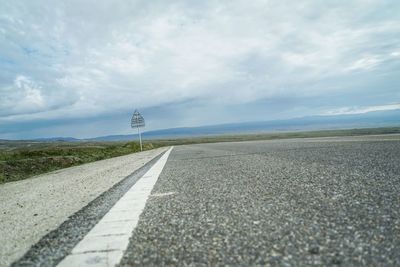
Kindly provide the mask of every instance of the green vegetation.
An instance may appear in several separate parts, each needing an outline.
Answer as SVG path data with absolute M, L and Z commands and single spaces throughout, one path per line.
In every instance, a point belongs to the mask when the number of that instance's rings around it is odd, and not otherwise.
M 128 154 L 140 151 L 139 143 L 135 142 L 43 142 L 21 141 L 0 141 L 0 184 L 2 183 L 24 179 L 36 175 L 59 169 L 99 160 Z M 329 137 L 340 136 L 372 135 L 379 134 L 400 134 L 400 127 L 394 127 L 390 128 L 379 128 L 359 129 L 294 132 L 269 133 L 257 134 L 208 136 L 185 138 L 156 140 L 144 143 L 144 150 L 147 150 L 163 146 L 205 143 L 242 141 L 259 140 L 267 140 L 297 138 Z
M 128 154 L 140 151 L 140 145 L 136 142 L 105 142 L 103 143 L 97 142 L 24 142 L 4 141 L 6 142 L 0 142 L 0 184 L 2 183 L 24 179 L 32 176 L 59 169 L 104 159 Z M 146 143 L 143 150 L 148 150 L 154 148 L 154 144 Z

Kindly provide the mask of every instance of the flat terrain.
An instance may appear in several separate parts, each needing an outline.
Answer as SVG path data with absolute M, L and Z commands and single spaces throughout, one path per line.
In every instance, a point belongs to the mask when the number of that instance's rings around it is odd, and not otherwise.
M 126 177 L 166 150 L 164 147 L 152 150 L 95 162 L 79 166 L 68 168 L 21 181 L 12 182 L 0 185 L 0 266 L 6 266 L 23 255 L 27 250 L 45 235 L 50 233 L 57 228 L 70 217 L 97 198 L 104 192 L 108 191 Z M 101 215 L 102 209 L 96 209 L 91 215 L 78 222 L 79 226 L 93 226 L 91 219 Z M 81 234 L 79 228 L 74 230 L 62 237 L 65 239 L 73 239 Z M 40 247 L 44 251 L 49 248 L 54 255 L 57 240 L 50 240 L 46 248 Z
M 86 142 L 82 141 L 76 142 L 64 142 L 54 141 L 50 142 L 30 141 L 5 141 L 0 140 L 0 184 L 13 181 L 22 180 L 33 176 L 52 171 L 73 166 L 124 155 L 141 151 L 138 142 Z M 144 151 L 155 148 L 152 143 L 144 143 Z
M 400 137 L 396 136 L 372 136 L 368 137 L 355 137 L 281 140 L 191 145 L 175 147 L 152 193 L 161 196 L 150 198 L 132 237 L 128 250 L 123 259 L 121 266 L 195 265 L 200 266 L 232 265 L 237 266 L 264 265 L 285 266 L 341 265 L 346 266 L 400 266 Z
M 120 266 L 265 266 L 400 266 L 400 135 L 387 135 L 294 139 L 262 141 L 216 143 L 174 146 L 140 216 L 123 256 Z M 54 266 L 73 251 L 76 245 L 90 230 L 139 179 L 149 179 L 145 174 L 164 148 L 88 164 L 23 181 L 8 183 L 0 186 L 0 203 L 4 203 L 0 215 L 0 235 L 6 242 L 0 243 L 2 264 L 9 265 L 11 254 L 14 259 L 32 244 L 38 241 L 14 266 Z M 123 178 L 136 168 L 136 174 Z M 24 248 L 15 255 L 15 247 L 20 247 Z
M 33 176 L 60 169 L 105 159 L 129 154 L 140 151 L 140 147 L 138 142 L 116 141 L 92 141 L 88 140 L 70 141 L 22 141 L 0 140 L 0 184 L 3 183 L 25 179 Z M 293 138 L 311 138 L 320 137 L 343 136 L 389 134 L 400 134 L 400 127 L 384 127 L 382 128 L 372 128 L 332 130 L 281 132 L 260 133 L 248 134 L 239 134 L 233 135 L 225 134 L 210 136 L 202 136 L 184 137 L 180 138 L 145 141 L 143 146 L 144 150 L 175 145 L 203 143 L 228 142 L 258 140 L 269 140 Z

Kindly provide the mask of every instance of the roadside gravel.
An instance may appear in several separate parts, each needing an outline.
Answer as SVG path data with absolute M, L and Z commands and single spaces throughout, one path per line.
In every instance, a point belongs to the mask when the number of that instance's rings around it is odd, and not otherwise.
M 36 243 L 45 235 L 58 227 L 72 215 L 129 175 L 166 150 L 166 147 L 104 160 L 60 170 L 21 181 L 7 183 L 0 186 L 0 266 L 7 266 L 24 254 L 32 245 Z

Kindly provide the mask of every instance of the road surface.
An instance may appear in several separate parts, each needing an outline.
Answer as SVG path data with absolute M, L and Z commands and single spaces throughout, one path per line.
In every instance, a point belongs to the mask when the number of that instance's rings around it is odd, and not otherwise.
M 56 171 L 29 179 L 4 184 L 0 185 L 0 266 L 6 266 L 25 254 L 29 248 L 36 243 L 45 235 L 58 228 L 64 221 L 77 212 L 120 181 L 166 150 L 162 148 L 104 160 Z M 86 228 L 92 226 L 89 219 L 85 221 Z
M 304 139 L 189 145 L 174 147 L 147 200 L 146 205 L 131 235 L 128 246 L 121 255 L 120 266 L 160 266 L 165 265 L 222 266 L 226 265 L 239 266 L 265 265 L 278 266 L 319 266 L 323 265 L 362 266 L 400 266 L 400 135 L 386 136 Z M 39 247 L 23 260 L 38 263 L 37 258 L 42 256 Z M 21 260 L 15 266 L 23 265 Z

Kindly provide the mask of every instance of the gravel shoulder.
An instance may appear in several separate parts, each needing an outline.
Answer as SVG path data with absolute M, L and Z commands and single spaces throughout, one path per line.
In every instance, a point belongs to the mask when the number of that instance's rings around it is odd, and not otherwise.
M 166 150 L 168 148 L 161 148 L 109 159 L 69 168 L 38 176 L 25 180 L 0 185 L 0 236 L 2 241 L 0 245 L 0 266 L 7 266 L 20 257 L 34 244 L 40 240 L 46 234 L 55 229 L 70 216 L 78 211 L 104 192 Z

